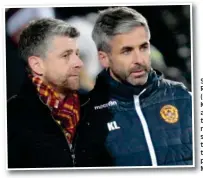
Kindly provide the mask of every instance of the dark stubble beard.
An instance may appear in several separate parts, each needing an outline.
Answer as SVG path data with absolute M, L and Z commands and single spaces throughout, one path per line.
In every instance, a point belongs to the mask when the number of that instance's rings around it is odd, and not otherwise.
M 121 71 L 117 70 L 114 70 L 110 69 L 110 73 L 113 78 L 118 81 L 125 84 L 127 83 L 135 86 L 138 85 L 144 85 L 144 83 L 146 83 L 150 69 L 148 69 L 148 67 L 141 65 L 143 66 L 139 65 L 141 66 L 137 66 L 132 68 L 127 72 L 120 70 Z M 134 79 L 134 81 L 139 80 L 141 80 L 141 78 L 146 79 L 146 81 L 137 84 L 133 82 L 133 78 L 132 80 L 129 80 L 131 72 L 135 72 L 140 70 L 144 70 L 145 72 L 146 73 L 142 76 Z
M 46 83 L 47 83 L 52 86 L 55 91 L 65 96 L 69 96 L 68 95 L 73 93 L 74 92 L 76 91 L 72 89 L 71 88 L 69 83 L 71 83 L 68 81 L 68 77 L 67 77 L 63 79 L 59 79 L 60 82 L 57 83 L 50 80 L 46 77 L 45 76 Z

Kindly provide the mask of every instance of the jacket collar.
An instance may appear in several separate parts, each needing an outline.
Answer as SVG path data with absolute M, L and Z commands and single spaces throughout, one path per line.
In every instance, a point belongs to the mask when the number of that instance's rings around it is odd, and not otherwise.
M 21 88 L 19 93 L 19 97 L 33 101 L 34 100 L 38 100 L 39 96 L 38 98 L 38 93 L 36 88 L 29 77 L 27 76 L 26 76 Z

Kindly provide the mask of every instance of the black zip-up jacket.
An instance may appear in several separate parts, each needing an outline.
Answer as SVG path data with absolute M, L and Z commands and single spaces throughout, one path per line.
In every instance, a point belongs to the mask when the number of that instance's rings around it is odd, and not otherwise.
M 192 136 L 192 100 L 191 95 L 181 83 L 171 81 L 164 79 L 156 71 L 151 71 L 146 85 L 141 87 L 135 87 L 129 84 L 122 84 L 112 79 L 107 71 L 105 70 L 98 75 L 95 88 L 89 94 L 89 101 L 81 107 L 82 111 L 82 115 L 81 122 L 78 128 L 75 151 L 76 155 L 76 165 L 80 167 L 89 166 L 97 167 L 102 166 L 145 166 L 182 165 L 193 165 Z
M 19 94 L 14 96 L 8 100 L 7 107 L 7 120 L 8 142 L 8 168 L 41 168 L 64 167 L 70 167 L 74 166 L 72 156 L 72 152 L 61 129 L 51 114 L 50 110 L 39 98 L 38 93 L 35 86 L 33 85 L 31 80 L 27 79 L 22 88 Z

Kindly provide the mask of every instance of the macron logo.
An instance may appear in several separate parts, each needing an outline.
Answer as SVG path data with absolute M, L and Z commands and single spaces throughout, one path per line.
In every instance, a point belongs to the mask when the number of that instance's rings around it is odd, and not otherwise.
M 117 102 L 115 101 L 109 101 L 108 103 L 97 106 L 94 107 L 95 110 L 107 108 L 113 106 L 117 105 Z

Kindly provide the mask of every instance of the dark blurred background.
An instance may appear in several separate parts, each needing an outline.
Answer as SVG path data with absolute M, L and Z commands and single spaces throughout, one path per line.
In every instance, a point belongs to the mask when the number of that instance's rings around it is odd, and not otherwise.
M 7 99 L 18 92 L 25 76 L 25 71 L 21 60 L 18 54 L 18 38 L 21 31 L 30 20 L 46 17 L 51 17 L 65 20 L 69 23 L 78 28 L 81 33 L 81 36 L 79 40 L 79 46 L 81 53 L 81 57 L 84 61 L 85 65 L 83 73 L 82 71 L 81 89 L 88 91 L 94 86 L 95 77 L 102 69 L 97 58 L 97 53 L 95 45 L 91 38 L 91 33 L 98 11 L 108 7 L 65 7 L 63 8 L 14 8 L 6 9 L 6 56 L 7 78 Z M 164 74 L 165 78 L 183 82 L 191 92 L 191 62 L 190 19 L 191 21 L 190 12 L 190 5 L 165 5 L 163 6 L 130 6 L 145 16 L 148 22 L 151 32 L 152 67 L 159 70 Z

